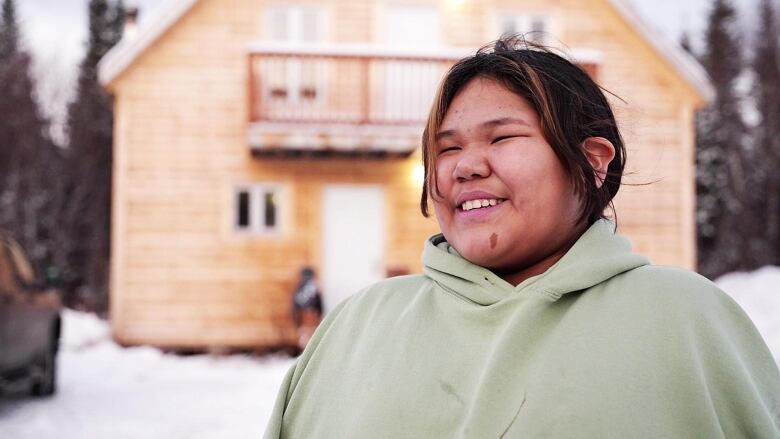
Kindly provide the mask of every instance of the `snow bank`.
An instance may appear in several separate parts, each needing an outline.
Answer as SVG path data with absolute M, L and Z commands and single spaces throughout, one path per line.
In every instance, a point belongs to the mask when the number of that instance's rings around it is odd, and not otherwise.
M 740 305 L 751 318 L 772 352 L 776 361 L 780 362 L 780 267 L 768 266 L 748 273 L 741 272 L 728 274 L 717 279 L 716 283 Z
M 87 348 L 98 344 L 104 342 L 110 341 L 110 327 L 105 321 L 92 314 L 65 309 L 62 313 L 63 322 L 61 340 L 61 347 L 65 350 L 78 350 Z
M 58 363 L 59 383 L 57 395 L 49 399 L 17 397 L 0 401 L 0 437 L 20 439 L 58 438 L 63 439 L 114 439 L 161 438 L 180 439 L 259 438 L 270 415 L 275 397 L 283 377 L 294 360 L 285 356 L 271 356 L 260 358 L 244 355 L 213 357 L 205 355 L 177 356 L 149 347 L 123 348 L 111 341 L 109 325 L 92 315 L 66 310 L 63 314 L 62 346 Z

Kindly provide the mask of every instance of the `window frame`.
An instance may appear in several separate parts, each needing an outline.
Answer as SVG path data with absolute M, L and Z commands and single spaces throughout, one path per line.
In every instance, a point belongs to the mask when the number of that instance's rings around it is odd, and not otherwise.
M 531 38 L 529 41 L 544 45 L 549 45 L 554 42 L 549 39 L 561 38 L 553 30 L 553 20 L 551 14 L 537 11 L 497 10 L 494 15 L 493 24 L 494 34 L 491 38 L 496 39 L 504 36 L 503 24 L 510 18 L 515 24 L 522 23 L 520 31 L 514 32 L 523 35 L 530 34 Z M 543 29 L 540 34 L 535 33 L 532 28 L 535 21 L 539 21 L 543 24 Z M 535 34 L 542 38 L 532 38 Z M 527 30 L 522 30 L 523 28 L 527 28 Z
M 281 236 L 285 227 L 287 196 L 285 187 L 282 183 L 264 182 L 260 183 L 237 184 L 233 186 L 231 222 L 233 232 L 238 235 L 257 236 Z M 266 208 L 265 196 L 269 193 L 273 193 L 276 199 L 275 225 L 270 227 L 265 225 Z M 239 226 L 240 195 L 243 191 L 248 193 L 248 226 Z

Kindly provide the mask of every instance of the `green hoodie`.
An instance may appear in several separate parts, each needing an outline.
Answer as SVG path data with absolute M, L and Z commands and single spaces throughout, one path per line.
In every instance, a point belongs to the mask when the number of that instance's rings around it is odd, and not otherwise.
M 768 349 L 745 313 L 710 281 L 685 270 L 650 265 L 644 257 L 632 253 L 629 241 L 613 233 L 611 222 L 598 221 L 553 267 L 513 287 L 490 271 L 464 260 L 439 234 L 428 241 L 424 251 L 424 274 L 384 280 L 347 300 L 329 314 L 284 382 L 264 438 L 780 438 L 780 373 Z

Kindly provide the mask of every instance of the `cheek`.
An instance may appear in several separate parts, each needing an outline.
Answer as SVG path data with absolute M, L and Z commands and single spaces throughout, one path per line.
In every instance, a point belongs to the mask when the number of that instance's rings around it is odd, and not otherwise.
M 435 174 L 438 179 L 445 179 L 452 176 L 452 170 L 454 166 L 455 162 L 452 158 L 448 157 L 444 157 L 437 160 L 435 167 Z
M 553 207 L 562 204 L 565 187 L 561 184 L 568 186 L 565 176 L 556 159 L 538 154 L 506 154 L 501 159 L 494 162 L 493 167 L 494 171 L 511 192 L 513 204 L 527 214 L 536 215 Z
M 448 195 L 448 191 L 453 186 L 452 178 L 453 172 L 452 165 L 446 160 L 442 160 L 437 163 L 433 177 L 434 177 L 434 184 L 431 192 L 434 192 L 434 197 L 438 198 L 438 194 L 436 194 L 436 188 L 444 196 Z
M 434 214 L 438 222 L 442 225 L 446 224 L 451 214 L 447 206 L 446 198 L 451 184 L 446 177 L 441 165 L 437 164 L 433 177 L 432 183 L 429 189 L 429 197 L 434 210 Z
M 546 197 L 544 197 L 539 201 L 544 203 L 545 210 L 551 214 L 558 217 L 562 220 L 567 220 L 579 211 L 580 205 L 580 200 L 575 193 L 573 185 L 568 175 L 564 170 L 562 166 L 556 163 L 551 169 L 546 179 L 545 188 Z
M 441 232 L 449 239 L 452 238 L 452 229 L 454 214 L 441 200 L 434 200 L 432 204 L 434 216 Z
M 512 193 L 512 198 L 517 201 L 525 199 L 533 198 L 546 189 L 546 177 L 544 172 L 543 165 L 530 158 L 524 157 L 520 158 L 513 156 L 498 157 L 491 165 L 493 172 Z

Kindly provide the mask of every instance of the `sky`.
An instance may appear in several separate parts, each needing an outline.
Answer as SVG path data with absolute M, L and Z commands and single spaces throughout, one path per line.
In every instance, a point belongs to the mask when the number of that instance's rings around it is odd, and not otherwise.
M 47 59 L 59 59 L 72 63 L 81 56 L 86 38 L 87 0 L 16 0 L 19 7 L 19 12 L 28 45 Z M 689 30 L 692 35 L 699 35 L 704 27 L 707 11 L 712 0 L 623 0 L 633 5 L 642 16 L 664 34 L 676 40 L 683 30 Z M 125 0 L 125 4 L 139 7 L 142 22 L 159 10 L 161 4 L 168 0 Z M 742 9 L 749 9 L 756 0 L 732 0 Z
M 89 0 L 16 0 L 25 46 L 33 52 L 35 75 L 39 81 L 39 98 L 46 113 L 52 117 L 55 125 L 60 122 L 65 104 L 71 99 L 76 67 L 84 53 L 87 27 L 87 5 Z M 623 0 L 630 4 L 659 34 L 677 42 L 683 31 L 687 31 L 694 41 L 695 46 L 703 31 L 712 0 Z M 139 6 L 141 26 L 160 9 L 161 5 L 168 0 L 125 0 L 126 6 Z M 757 0 L 732 0 L 746 20 L 750 20 Z M 55 136 L 61 137 L 63 133 L 55 131 Z

